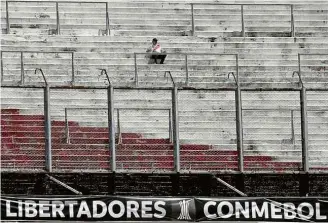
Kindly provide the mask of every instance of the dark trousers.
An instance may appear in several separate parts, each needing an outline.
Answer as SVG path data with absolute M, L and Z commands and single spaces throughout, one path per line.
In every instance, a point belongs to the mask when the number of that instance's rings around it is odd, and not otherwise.
M 160 64 L 163 64 L 165 59 L 167 55 L 152 55 L 151 59 L 154 59 L 156 64 L 157 64 L 157 59 L 160 59 L 160 61 L 161 59 Z

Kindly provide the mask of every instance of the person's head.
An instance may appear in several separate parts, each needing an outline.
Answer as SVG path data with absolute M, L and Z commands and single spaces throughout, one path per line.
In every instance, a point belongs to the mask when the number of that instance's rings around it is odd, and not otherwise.
M 152 43 L 154 45 L 156 45 L 158 41 L 156 38 L 153 38 Z

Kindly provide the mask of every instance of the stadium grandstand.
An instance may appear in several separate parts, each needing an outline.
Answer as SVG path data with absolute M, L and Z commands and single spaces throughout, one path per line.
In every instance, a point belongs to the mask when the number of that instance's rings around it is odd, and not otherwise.
M 276 196 L 298 197 L 313 196 L 328 196 L 328 1 L 285 0 L 245 1 L 165 1 L 133 1 L 67 0 L 63 1 L 23 0 L 1 1 L 1 193 L 5 195 L 76 195 L 169 196 L 255 197 Z M 148 64 L 146 50 L 156 37 L 167 54 L 164 64 Z

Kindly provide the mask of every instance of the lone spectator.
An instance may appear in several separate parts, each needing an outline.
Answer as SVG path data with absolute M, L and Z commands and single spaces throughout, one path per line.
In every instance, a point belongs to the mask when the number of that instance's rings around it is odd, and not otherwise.
M 157 39 L 155 37 L 152 41 L 152 46 L 148 48 L 146 52 L 157 53 L 164 53 L 166 52 L 162 50 L 160 44 L 159 44 Z M 163 55 L 153 55 L 149 58 L 152 59 L 154 59 L 155 63 L 158 64 L 157 61 L 159 58 L 160 60 L 160 64 L 163 64 L 165 59 L 167 55 L 165 54 L 161 54 Z

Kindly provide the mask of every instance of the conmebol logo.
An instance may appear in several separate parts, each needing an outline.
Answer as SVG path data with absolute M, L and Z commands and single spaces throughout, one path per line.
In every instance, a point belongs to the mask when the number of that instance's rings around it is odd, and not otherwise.
M 191 220 L 191 218 L 189 214 L 189 210 L 190 202 L 193 200 L 183 200 L 179 202 L 179 203 L 181 210 L 180 214 L 178 218 L 178 220 Z

